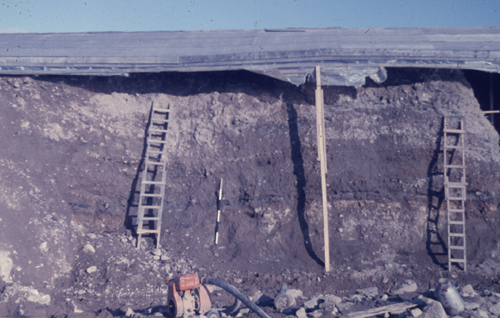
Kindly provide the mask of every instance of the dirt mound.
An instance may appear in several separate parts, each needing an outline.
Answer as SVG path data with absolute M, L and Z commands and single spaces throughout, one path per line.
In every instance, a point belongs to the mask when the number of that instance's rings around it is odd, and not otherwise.
M 320 291 L 340 295 L 373 285 L 388 291 L 403 279 L 415 279 L 423 291 L 435 284 L 440 276 L 446 276 L 446 211 L 443 203 L 441 130 L 443 115 L 460 115 L 467 119 L 467 228 L 469 272 L 457 272 L 457 281 L 487 287 L 499 281 L 498 226 L 500 155 L 497 133 L 484 117 L 468 83 L 460 71 L 413 69 L 390 69 L 387 82 L 379 85 L 369 81 L 364 87 L 325 87 L 325 114 L 327 142 L 332 273 L 323 274 L 323 234 L 319 169 L 316 151 L 314 92 L 312 86 L 297 87 L 255 74 L 240 72 L 132 75 L 128 78 L 66 77 L 0 77 L 0 149 L 0 287 L 3 302 L 0 312 L 26 315 L 41 310 L 48 316 L 82 312 L 99 314 L 104 307 L 113 314 L 123 314 L 123 306 L 159 311 L 166 293 L 164 277 L 192 270 L 234 283 L 249 296 L 259 290 L 274 296 L 283 281 L 304 291 L 307 296 Z M 151 105 L 170 105 L 169 154 L 161 255 L 153 255 L 153 238 L 146 238 L 143 250 L 134 249 L 134 227 L 147 119 Z M 224 179 L 220 244 L 215 246 L 216 195 L 220 178 Z

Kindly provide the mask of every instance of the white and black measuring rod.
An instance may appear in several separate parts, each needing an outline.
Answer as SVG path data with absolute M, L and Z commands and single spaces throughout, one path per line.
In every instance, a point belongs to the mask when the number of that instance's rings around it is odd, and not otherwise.
M 222 189 L 223 180 L 221 177 L 220 184 L 219 195 L 217 203 L 217 210 L 218 208 L 216 225 L 215 234 L 215 242 L 216 246 L 218 243 L 219 233 L 219 229 L 221 210 L 222 191 Z

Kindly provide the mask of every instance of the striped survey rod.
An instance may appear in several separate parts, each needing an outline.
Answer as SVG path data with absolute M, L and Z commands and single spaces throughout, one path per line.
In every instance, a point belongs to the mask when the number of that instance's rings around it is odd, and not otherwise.
M 223 180 L 221 177 L 220 184 L 219 195 L 217 205 L 218 212 L 217 213 L 217 219 L 215 233 L 215 242 L 216 246 L 218 244 L 219 230 L 220 219 L 221 211 L 222 190 L 222 186 Z

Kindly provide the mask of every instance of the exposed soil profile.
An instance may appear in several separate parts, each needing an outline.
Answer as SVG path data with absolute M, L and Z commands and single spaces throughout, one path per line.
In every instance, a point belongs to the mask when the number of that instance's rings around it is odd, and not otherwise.
M 166 301 L 166 277 L 191 272 L 219 278 L 237 286 L 248 297 L 260 292 L 273 298 L 283 282 L 310 297 L 319 294 L 347 295 L 358 289 L 374 286 L 387 293 L 406 280 L 414 280 L 420 294 L 434 287 L 440 277 L 450 277 L 462 285 L 471 284 L 476 288 L 500 291 L 499 200 L 500 160 L 499 135 L 483 114 L 471 88 L 461 71 L 426 69 L 388 69 L 388 80 L 380 85 L 369 80 L 363 87 L 324 87 L 328 169 L 327 175 L 332 272 L 323 273 L 323 231 L 319 166 L 317 159 L 314 86 L 296 86 L 249 72 L 133 74 L 129 77 L 77 77 L 73 76 L 0 77 L 0 316 L 122 316 L 128 307 L 160 312 Z M 148 116 L 152 104 L 170 106 L 167 182 L 160 253 L 154 254 L 154 238 L 146 237 L 140 250 L 135 248 L 135 222 Z M 466 119 L 467 167 L 467 247 L 468 271 L 447 271 L 447 225 L 443 191 L 442 125 L 444 115 L 462 116 Z M 224 181 L 219 245 L 214 245 L 217 194 L 221 177 Z M 215 304 L 228 304 L 230 298 L 214 297 Z M 276 318 L 285 314 L 268 310 Z

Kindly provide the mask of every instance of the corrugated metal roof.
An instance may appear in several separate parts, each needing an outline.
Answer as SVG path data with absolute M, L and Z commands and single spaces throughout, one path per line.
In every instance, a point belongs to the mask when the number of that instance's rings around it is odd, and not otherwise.
M 0 74 L 123 75 L 134 72 L 160 72 L 169 71 L 192 72 L 197 71 L 248 70 L 264 74 L 296 84 L 304 83 L 307 77 L 313 75 L 315 65 L 322 65 L 322 82 L 327 85 L 362 85 L 367 75 L 378 81 L 386 80 L 384 67 L 418 67 L 474 69 L 500 73 L 500 27 L 486 28 L 419 28 L 397 29 L 348 29 L 340 28 L 318 29 L 246 30 L 222 31 L 155 32 L 133 32 L 30 34 L 0 34 Z

